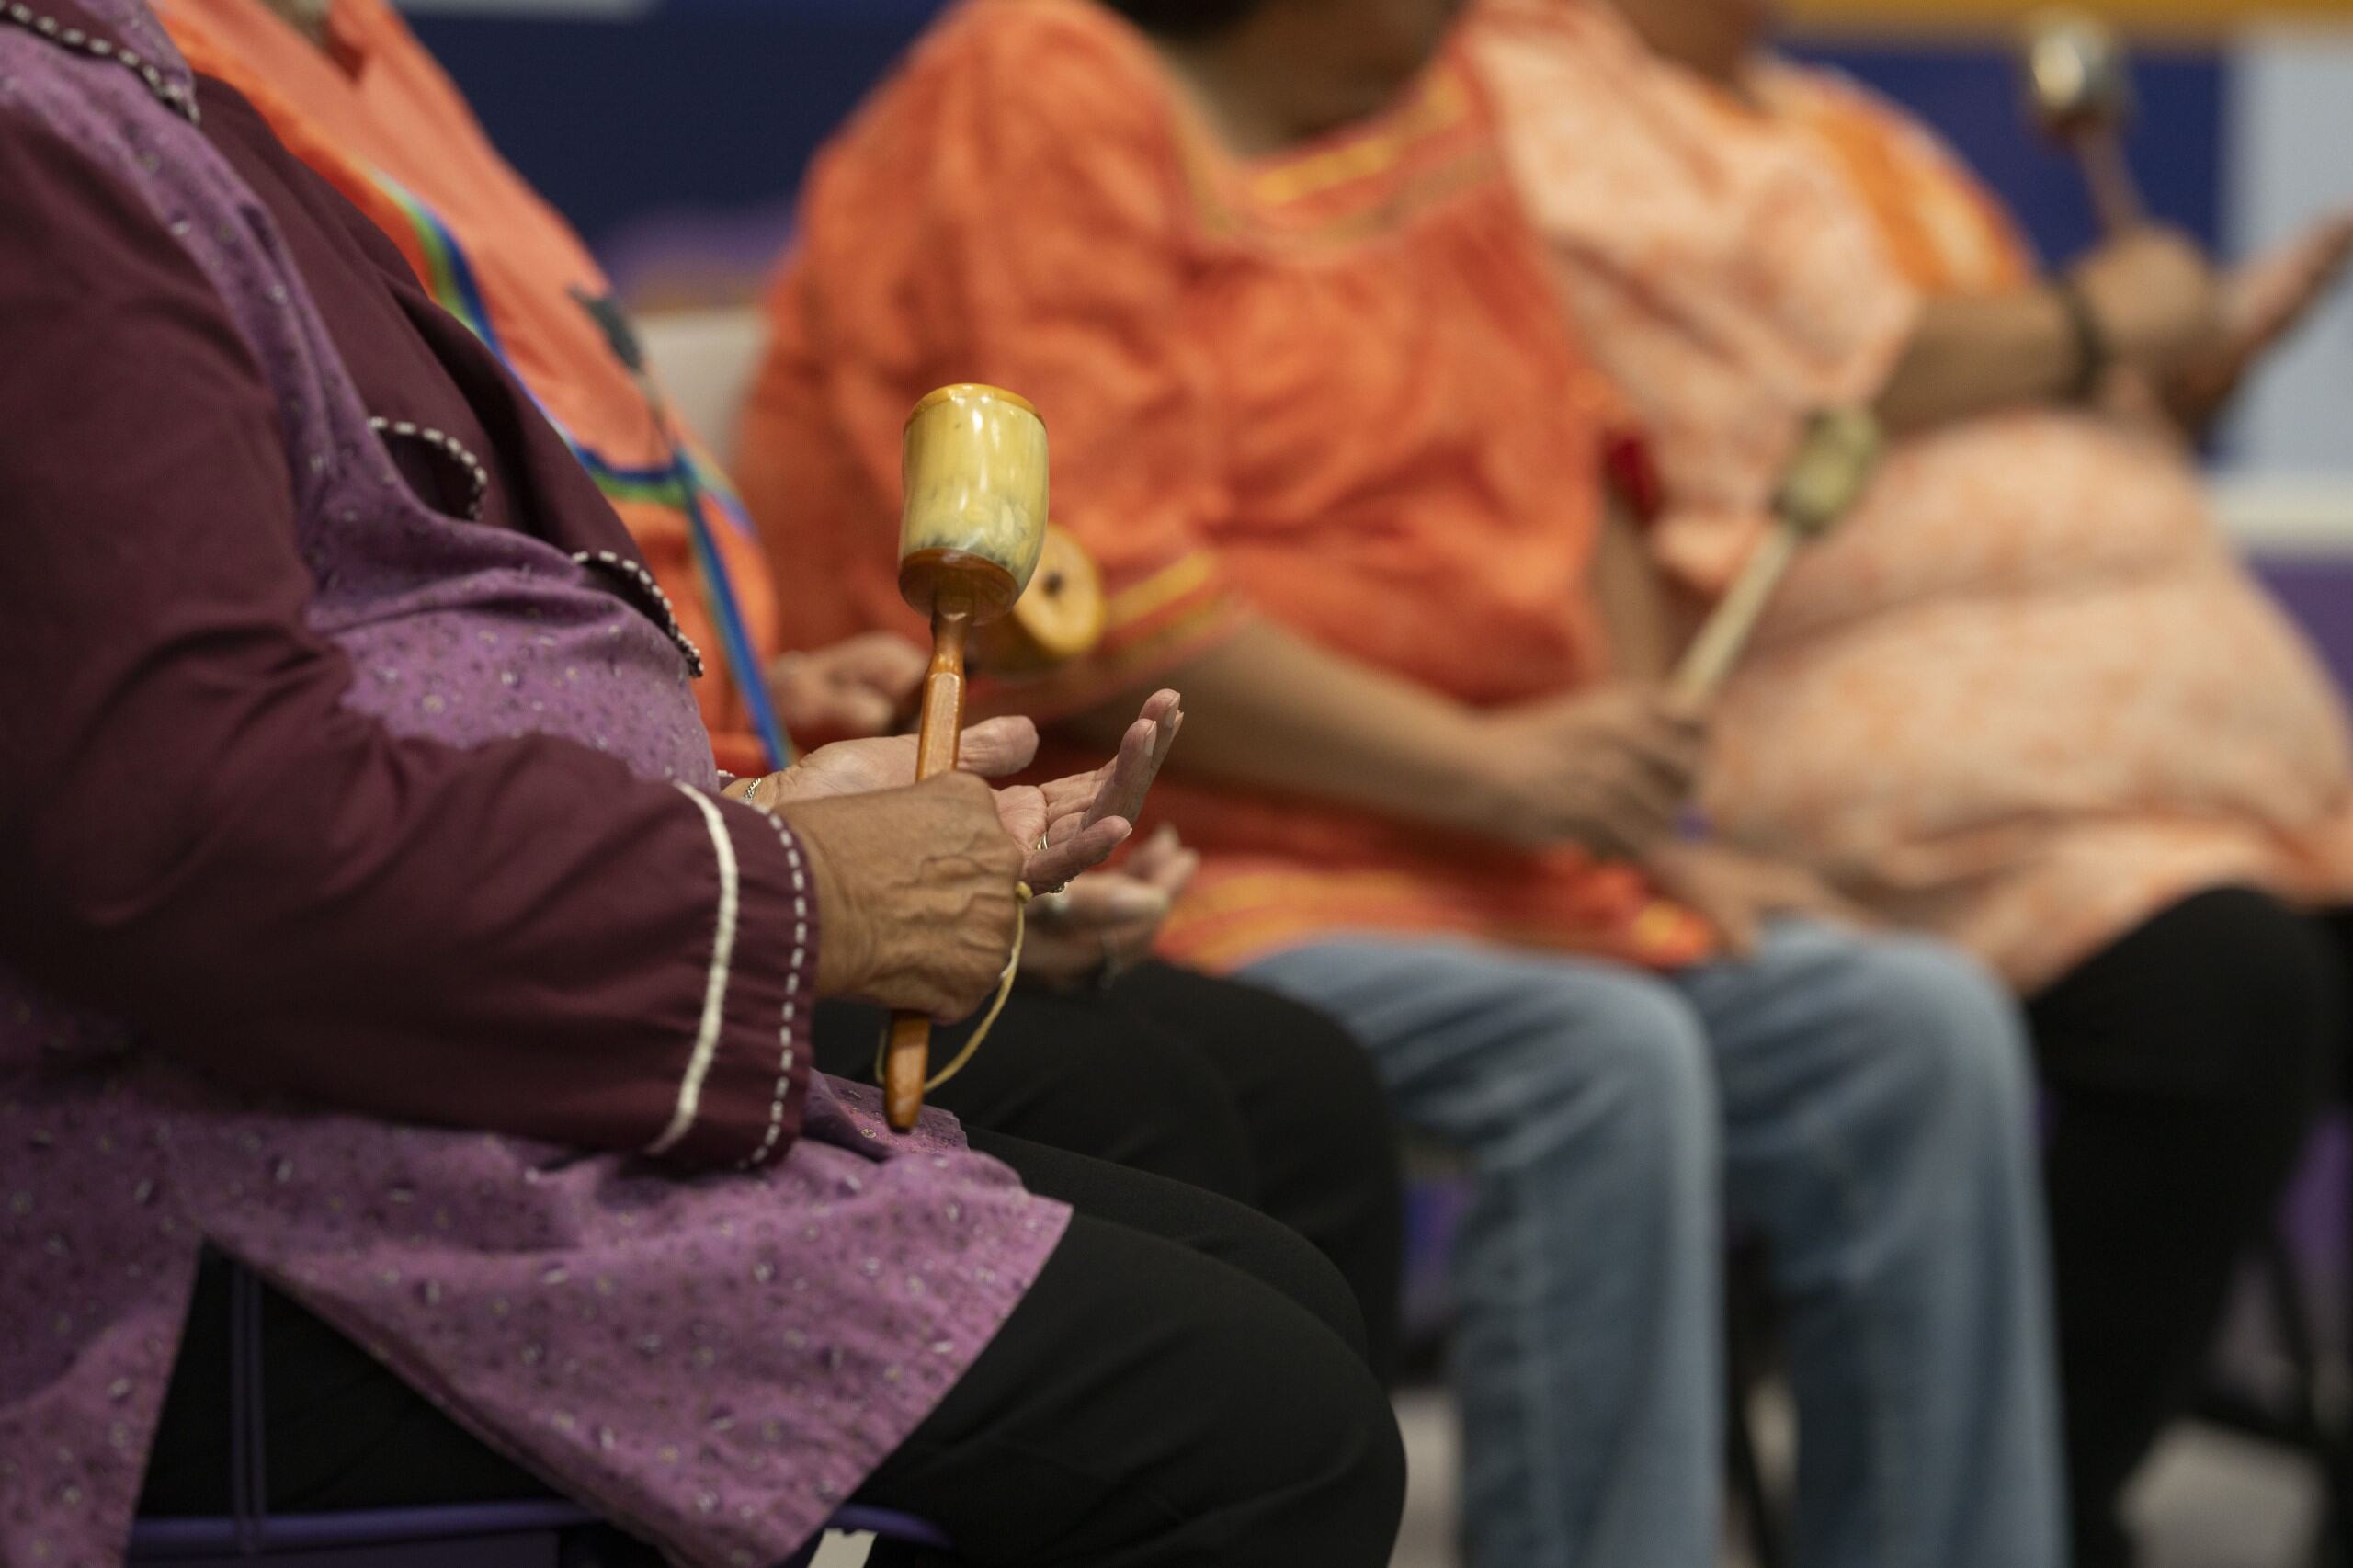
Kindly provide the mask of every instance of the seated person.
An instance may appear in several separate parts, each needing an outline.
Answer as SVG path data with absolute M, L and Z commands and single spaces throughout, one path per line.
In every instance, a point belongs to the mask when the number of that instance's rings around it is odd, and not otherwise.
M 1480 1568 L 1695 1568 L 1717 1561 L 1721 1430 L 1719 1258 L 1728 1226 L 1766 1238 L 1792 1326 L 1811 1563 L 2046 1568 L 2058 1561 L 2059 1497 L 2025 1058 L 2012 1008 L 1988 976 L 1938 945 L 1755 916 L 1789 895 L 1777 870 L 1667 843 L 1699 748 L 1699 725 L 1664 710 L 1631 622 L 1617 638 L 1601 622 L 1596 578 L 1633 562 L 1603 529 L 1599 401 L 1502 168 L 1478 85 L 1438 47 L 1448 0 L 974 0 L 948 13 L 818 161 L 803 198 L 799 247 L 773 285 L 770 348 L 747 409 L 740 478 L 790 579 L 822 572 L 849 593 L 787 596 L 789 623 L 812 641 L 912 623 L 891 578 L 900 421 L 908 390 L 970 376 L 1030 396 L 1049 426 L 1056 513 L 1107 572 L 1112 627 L 1097 658 L 1018 695 L 1094 724 L 1165 676 L 1188 690 L 1188 733 L 1157 797 L 1204 859 L 1164 946 L 1332 1009 L 1368 1045 L 1405 1119 L 1467 1154 L 1476 1192 L 1457 1262 L 1469 1559 Z
M 2125 399 L 2140 383 L 2206 408 L 2333 272 L 2347 231 L 2334 225 L 2238 278 L 2219 330 L 2207 266 L 2180 237 L 2150 231 L 2105 244 L 2071 274 L 2042 276 L 1996 199 L 1912 118 L 1840 78 L 1776 60 L 1747 0 L 1516 0 L 1481 12 L 1473 54 L 1502 104 L 1515 165 L 1585 338 L 1656 436 L 1666 504 L 1651 544 L 1700 599 L 1722 586 L 1751 543 L 1798 422 L 1816 405 L 1874 403 L 1896 434 L 1889 459 L 1855 513 L 1799 561 L 1718 711 L 1704 802 L 1718 829 L 1759 850 L 1800 857 L 1886 921 L 1950 938 L 1987 960 L 2028 999 L 2038 1056 L 2060 1105 L 2047 1162 L 2075 1562 L 2095 1568 L 2126 1561 L 2118 1497 L 2165 1419 L 2187 1405 L 2239 1257 L 2267 1221 L 2342 1044 L 2345 940 L 2312 914 L 2353 895 L 2353 776 L 2340 705 L 2313 655 L 2227 550 L 2181 430 Z
M 467 323 L 528 387 L 633 534 L 690 638 L 711 656 L 696 691 L 722 769 L 751 778 L 780 766 L 790 737 L 881 733 L 905 706 L 926 664 L 915 642 L 875 632 L 785 655 L 768 562 L 728 481 L 631 361 L 635 350 L 607 281 L 574 233 L 493 148 L 461 96 L 385 0 L 167 0 L 157 12 L 195 68 L 236 86 L 293 152 L 382 227 L 442 306 Z M 983 1050 L 932 1096 L 964 1121 L 1208 1187 L 1294 1225 L 1341 1267 L 1360 1301 L 1376 1365 L 1388 1365 L 1396 1334 L 1402 1220 L 1392 1123 L 1379 1085 L 1356 1044 L 1322 1015 L 1258 988 L 1141 960 L 1193 860 L 1164 830 L 1116 871 L 1091 874 L 1061 900 L 1034 906 L 1023 949 L 1028 984 L 1011 1000 Z M 819 1010 L 814 1038 L 821 1067 L 867 1079 L 881 1019 L 872 1009 L 832 1002 Z M 937 1062 L 955 1059 L 965 1036 L 949 1031 L 938 1042 Z
M 694 661 L 585 473 L 485 347 L 426 298 L 383 236 L 281 148 L 233 92 L 194 76 L 137 0 L 65 1 L 0 17 L 0 313 L 15 371 L 0 383 L 0 473 L 13 551 L 0 602 L 0 1562 L 118 1562 L 139 1494 L 226 1503 L 221 1411 L 165 1395 L 201 1252 L 241 1259 L 310 1330 L 269 1341 L 272 1505 L 404 1505 L 552 1487 L 692 1565 L 775 1562 L 854 1494 L 936 1517 L 973 1564 L 1386 1562 L 1403 1487 L 1397 1438 L 1336 1274 L 1280 1226 L 1194 1189 L 987 1135 L 1036 1189 L 938 1118 L 901 1139 L 809 1066 L 809 1004 L 834 994 L 953 1015 L 993 985 L 1014 932 L 1017 877 L 1053 882 L 1106 851 L 1148 784 L 1158 725 L 1106 778 L 1073 790 L 992 791 L 967 775 L 852 797 L 779 788 L 772 810 L 722 798 L 688 687 Z M 1017 720 L 977 738 L 1024 762 L 1030 736 Z

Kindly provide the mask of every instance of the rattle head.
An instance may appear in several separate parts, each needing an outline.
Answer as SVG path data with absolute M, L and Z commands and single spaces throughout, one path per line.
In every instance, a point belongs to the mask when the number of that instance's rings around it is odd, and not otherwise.
M 2029 24 L 2023 44 L 2023 58 L 2031 110 L 2045 132 L 2063 139 L 2087 130 L 2116 127 L 2131 117 L 2131 83 L 2124 54 L 2111 28 L 2095 17 L 2074 11 L 2047 12 Z
M 1775 513 L 1784 523 L 1804 536 L 1816 536 L 1833 527 L 1856 503 L 1878 464 L 1883 443 L 1879 421 L 1868 409 L 1853 406 L 1819 410 L 1812 415 L 1783 475 L 1774 501 Z
M 1013 392 L 972 382 L 938 388 L 920 401 L 909 415 L 904 432 L 900 589 L 913 608 L 928 616 L 946 598 L 968 608 L 976 622 L 993 619 L 1007 611 L 1030 582 L 1042 548 L 1049 503 L 1046 430 L 1033 405 Z
M 1099 574 L 1091 559 L 1070 533 L 1050 524 L 1034 577 L 1007 617 L 980 635 L 978 655 L 990 673 L 998 676 L 1035 676 L 1091 652 L 1101 639 L 1108 617 Z

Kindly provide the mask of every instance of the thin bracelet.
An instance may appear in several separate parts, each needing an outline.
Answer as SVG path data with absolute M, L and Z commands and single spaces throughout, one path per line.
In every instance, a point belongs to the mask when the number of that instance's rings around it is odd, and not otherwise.
M 2075 348 L 2075 370 L 2067 392 L 2067 402 L 2086 403 L 2098 392 L 2106 377 L 2112 356 L 2108 335 L 2078 278 L 2064 275 L 2052 281 L 2051 290 L 2067 318 Z

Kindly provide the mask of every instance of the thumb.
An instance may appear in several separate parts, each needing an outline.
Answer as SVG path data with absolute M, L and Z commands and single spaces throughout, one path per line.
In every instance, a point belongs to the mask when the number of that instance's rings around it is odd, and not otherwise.
M 1006 716 L 987 720 L 966 728 L 959 739 L 958 769 L 984 778 L 998 778 L 1021 771 L 1035 758 L 1040 738 L 1034 723 L 1026 717 Z

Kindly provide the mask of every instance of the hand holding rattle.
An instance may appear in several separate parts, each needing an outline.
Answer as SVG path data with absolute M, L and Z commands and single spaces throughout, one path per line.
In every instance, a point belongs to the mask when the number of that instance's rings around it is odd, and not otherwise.
M 1671 704 L 1682 711 L 1696 711 L 1711 700 L 1729 676 L 1758 625 L 1773 594 L 1804 542 L 1830 530 L 1858 501 L 1878 462 L 1883 440 L 1877 418 L 1863 408 L 1821 410 L 1811 417 L 1774 498 L 1774 525 L 1750 554 L 1737 578 L 1701 627 L 1677 667 L 1669 688 Z
M 2022 50 L 2030 108 L 2045 134 L 2071 150 L 2081 166 L 2103 230 L 2111 237 L 2140 228 L 2145 220 L 2145 204 L 2122 149 L 2121 132 L 2133 108 L 2129 63 L 2110 28 L 2091 16 L 2065 11 L 2045 14 L 2030 25 Z

